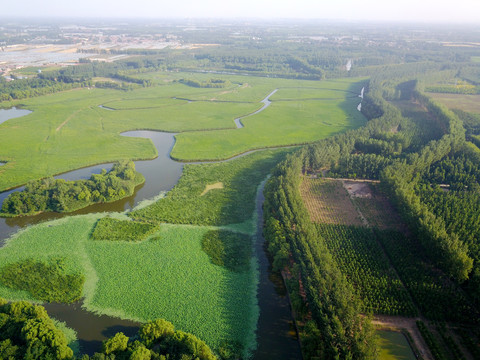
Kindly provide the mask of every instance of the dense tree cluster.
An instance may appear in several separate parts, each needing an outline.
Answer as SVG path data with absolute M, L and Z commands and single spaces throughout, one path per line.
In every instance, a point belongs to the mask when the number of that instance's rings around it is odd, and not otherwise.
M 42 306 L 34 305 L 27 302 L 15 302 L 9 303 L 5 300 L 0 298 L 0 358 L 8 360 L 21 359 L 30 360 L 39 359 L 60 360 L 73 358 L 73 351 L 68 346 L 67 340 L 63 332 L 58 329 L 50 318 L 45 310 Z
M 26 185 L 24 191 L 13 192 L 4 200 L 1 211 L 2 215 L 7 216 L 13 216 L 33 214 L 46 211 L 65 212 L 71 212 L 94 203 L 109 202 L 117 200 L 133 194 L 135 187 L 145 181 L 143 176 L 139 173 L 135 171 L 135 164 L 131 161 L 123 161 L 113 165 L 112 169 L 108 173 L 104 168 L 100 174 L 93 174 L 88 180 L 66 181 L 62 179 L 49 178 L 30 182 Z
M 231 82 L 229 81 L 224 80 L 220 79 L 210 79 L 206 81 L 199 81 L 191 79 L 185 79 L 183 78 L 178 81 L 188 86 L 200 88 L 222 88 L 227 87 L 231 85 Z
M 7 360 L 54 360 L 75 359 L 73 352 L 64 333 L 58 328 L 42 306 L 34 305 L 24 301 L 9 303 L 5 300 L 0 298 L 0 358 Z M 121 332 L 104 341 L 101 352 L 96 353 L 92 356 L 84 355 L 79 358 L 83 360 L 116 360 L 168 360 L 214 360 L 218 358 L 203 341 L 191 334 L 175 329 L 172 323 L 161 319 L 144 323 L 136 337 L 131 340 Z M 228 356 L 222 358 L 230 359 Z
M 117 359 L 140 360 L 214 360 L 218 359 L 211 350 L 204 342 L 193 335 L 179 330 L 175 330 L 173 324 L 162 319 L 158 319 L 144 324 L 139 331 L 137 340 L 130 339 L 121 332 L 104 342 L 102 352 L 97 353 L 90 357 L 85 355 L 80 359 L 84 360 L 113 360 Z

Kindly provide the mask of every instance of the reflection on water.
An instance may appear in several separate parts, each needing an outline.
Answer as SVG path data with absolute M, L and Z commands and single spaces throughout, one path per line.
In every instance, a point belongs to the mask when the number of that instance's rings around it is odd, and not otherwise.
M 87 311 L 82 308 L 80 303 L 68 304 L 70 305 L 63 304 L 51 303 L 43 305 L 50 316 L 56 319 L 67 323 L 69 327 L 75 329 L 79 341 L 81 353 L 91 355 L 95 352 L 100 350 L 102 345 L 102 341 L 113 336 L 118 332 L 122 332 L 129 337 L 136 335 L 141 324 L 137 322 L 115 318 L 103 315 L 97 315 Z
M 257 330 L 257 338 L 258 346 L 253 358 L 257 360 L 279 359 L 286 360 L 300 359 L 302 358 L 299 344 L 291 312 L 288 296 L 282 279 L 280 275 L 273 273 L 268 259 L 266 255 L 265 242 L 263 235 L 263 204 L 264 198 L 261 192 L 257 197 L 257 213 L 258 217 L 257 230 L 257 238 L 255 249 L 259 264 L 260 275 L 257 296 L 260 309 L 260 313 Z

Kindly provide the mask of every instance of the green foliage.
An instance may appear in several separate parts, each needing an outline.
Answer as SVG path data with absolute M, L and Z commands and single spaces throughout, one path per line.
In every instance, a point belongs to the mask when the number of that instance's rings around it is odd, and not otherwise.
M 374 233 L 371 229 L 350 226 L 318 224 L 318 232 L 321 234 L 339 267 L 356 289 L 364 303 L 364 312 L 379 314 L 415 316 L 417 312 L 407 291 L 391 266 L 381 247 L 377 241 Z
M 139 360 L 160 359 L 183 360 L 216 360 L 217 358 L 207 344 L 193 335 L 179 330 L 175 330 L 173 324 L 163 319 L 158 319 L 145 323 L 139 331 L 140 340 L 129 342 L 129 338 L 120 332 L 103 343 L 103 349 L 101 353 L 97 353 L 90 359 L 114 359 L 118 358 L 122 359 Z M 81 359 L 85 360 L 90 357 L 85 356 Z
M 69 359 L 73 358 L 73 352 L 67 345 L 67 340 L 64 334 L 60 330 L 55 327 L 54 323 L 48 316 L 43 307 L 25 302 L 18 302 L 6 303 L 4 299 L 0 299 L 0 358 L 5 359 Z
M 19 262 L 8 264 L 0 269 L 0 280 L 2 284 L 10 288 L 28 291 L 37 299 L 49 302 L 59 302 L 70 303 L 79 300 L 82 294 L 83 285 L 85 280 L 84 276 L 79 274 L 67 274 L 64 268 L 64 261 L 60 259 L 53 260 L 47 263 L 30 258 Z
M 439 343 L 427 327 L 422 321 L 417 321 L 416 323 L 419 330 L 423 338 L 427 344 L 435 360 L 445 360 L 447 359 L 445 355 L 441 349 Z
M 178 81 L 181 83 L 192 87 L 201 88 L 223 88 L 231 86 L 231 85 L 230 81 L 228 81 L 221 79 L 209 79 L 206 81 L 200 82 L 196 80 L 188 79 L 183 79 L 183 78 Z
M 174 335 L 174 328 L 173 324 L 165 320 L 161 319 L 156 319 L 158 320 L 151 321 L 143 325 L 139 331 L 139 335 L 145 345 L 150 348 L 158 341 L 170 336 Z
M 203 237 L 201 242 L 203 251 L 208 254 L 212 262 L 216 265 L 223 266 L 232 271 L 243 271 L 248 270 L 251 258 L 252 248 L 252 238 L 248 235 L 222 230 L 213 230 L 206 233 Z
M 223 225 L 247 222 L 252 216 L 255 205 L 254 201 L 258 185 L 263 181 L 277 162 L 281 160 L 284 155 L 289 150 L 266 150 L 253 153 L 231 161 L 212 164 L 186 165 L 182 176 L 177 184 L 166 196 L 150 206 L 128 213 L 130 217 L 136 220 L 148 222 L 161 222 L 210 225 Z M 209 191 L 202 195 L 207 185 L 218 183 L 223 182 L 223 188 Z
M 118 353 L 123 351 L 126 350 L 129 338 L 126 336 L 121 332 L 120 332 L 116 334 L 111 338 L 105 341 L 104 342 L 102 347 L 103 352 L 107 355 L 113 353 Z
M 144 240 L 153 233 L 158 230 L 158 226 L 153 224 L 126 220 L 121 220 L 109 217 L 105 217 L 98 220 L 92 233 L 92 238 L 95 240 L 122 241 L 140 241 Z
M 255 347 L 255 331 L 258 315 L 258 308 L 256 296 L 257 273 L 255 262 L 251 261 L 248 271 L 234 272 L 212 263 L 209 257 L 202 249 L 201 240 L 208 231 L 221 229 L 196 226 L 162 225 L 154 237 L 142 242 L 110 241 L 91 241 L 91 232 L 100 215 L 92 214 L 82 216 L 68 217 L 30 227 L 13 238 L 0 251 L 0 263 L 6 264 L 32 258 L 46 262 L 52 256 L 64 258 L 68 273 L 82 273 L 85 277 L 83 305 L 89 310 L 102 314 L 145 322 L 159 318 L 170 319 L 178 328 L 196 335 L 215 350 L 226 341 L 234 341 L 241 344 L 242 357 Z M 0 295 L 13 299 L 34 299 L 26 292 L 7 288 L 0 283 Z
M 290 259 L 298 265 L 298 276 L 297 281 L 302 283 L 305 294 L 305 301 L 308 305 L 315 326 L 306 330 L 305 336 L 312 340 L 304 350 L 304 356 L 317 356 L 321 358 L 345 358 L 376 359 L 373 329 L 368 319 L 360 316 L 361 303 L 355 295 L 354 290 L 340 271 L 324 241 L 310 220 L 309 214 L 304 207 L 301 199 L 299 189 L 303 159 L 307 151 L 303 150 L 290 157 L 278 166 L 265 189 L 265 209 L 266 223 L 270 225 L 265 233 L 269 242 L 274 242 L 272 249 L 290 249 Z M 279 239 L 271 238 L 280 232 L 280 228 L 283 233 Z M 313 333 L 321 336 L 309 336 Z M 269 218 L 274 217 L 278 223 Z M 279 245 L 282 241 L 286 245 Z
M 397 272 L 423 315 L 429 319 L 436 320 L 462 322 L 470 323 L 478 321 L 478 312 L 460 288 L 429 264 L 427 252 L 420 245 L 417 241 L 398 232 L 397 231 L 376 231 L 376 234 L 383 246 Z
M 62 179 L 56 179 L 50 178 L 29 182 L 21 192 L 14 192 L 7 197 L 4 201 L 1 210 L 4 215 L 11 216 L 28 215 L 46 211 L 67 212 L 71 212 L 95 203 L 110 202 L 132 195 L 136 186 L 144 182 L 144 177 L 139 173 L 135 172 L 135 164 L 131 161 L 123 161 L 115 164 L 109 172 L 103 170 L 101 174 L 93 174 L 89 180 L 66 181 Z

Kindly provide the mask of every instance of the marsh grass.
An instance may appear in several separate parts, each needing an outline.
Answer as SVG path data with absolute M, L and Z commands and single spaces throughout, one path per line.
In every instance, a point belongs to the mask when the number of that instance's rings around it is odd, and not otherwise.
M 153 233 L 158 230 L 158 226 L 154 224 L 137 222 L 129 220 L 121 220 L 108 217 L 105 217 L 98 220 L 92 233 L 92 239 L 96 240 L 117 241 L 140 241 L 144 240 Z
M 185 165 L 183 174 L 178 183 L 166 196 L 151 205 L 132 212 L 128 214 L 133 219 L 146 222 L 150 221 L 182 224 L 217 225 L 239 224 L 247 222 L 251 219 L 255 206 L 255 198 L 258 185 L 263 181 L 273 168 L 291 149 L 263 150 L 228 162 L 209 164 Z M 208 192 L 202 195 L 206 185 L 219 182 L 223 183 L 224 188 Z
M 54 302 L 71 303 L 80 299 L 82 292 L 83 284 L 85 280 L 84 276 L 78 273 L 68 274 L 64 269 L 64 263 L 63 259 L 51 259 L 47 262 L 35 260 L 30 258 L 24 260 L 8 264 L 0 269 L 0 281 L 3 285 L 13 289 L 28 291 L 37 299 L 49 302 Z

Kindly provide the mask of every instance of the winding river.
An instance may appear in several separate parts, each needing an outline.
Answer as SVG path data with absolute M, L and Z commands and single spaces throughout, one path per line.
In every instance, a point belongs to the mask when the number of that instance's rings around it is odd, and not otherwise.
M 261 190 L 256 200 L 259 218 L 257 229 L 256 255 L 259 261 L 260 277 L 258 296 L 260 315 L 257 331 L 258 347 L 253 357 L 259 360 L 275 358 L 280 359 L 300 359 L 301 355 L 293 324 L 287 295 L 281 279 L 276 278 L 272 271 L 263 246 L 262 224 L 263 214 L 262 210 L 263 196 Z M 23 227 L 45 221 L 67 216 L 98 212 L 121 212 L 135 207 L 140 201 L 153 198 L 162 192 L 169 191 L 178 182 L 183 170 L 183 163 L 172 160 L 170 156 L 175 140 L 173 133 L 140 130 L 125 132 L 123 136 L 139 137 L 151 139 L 159 154 L 155 159 L 135 162 L 136 168 L 146 179 L 145 183 L 136 188 L 132 196 L 112 203 L 96 204 L 69 214 L 45 213 L 34 216 L 5 219 L 0 217 L 0 243 Z M 82 308 L 81 303 L 69 304 L 48 304 L 44 305 L 51 316 L 67 323 L 67 325 L 76 330 L 82 352 L 89 354 L 99 350 L 102 341 L 120 331 L 124 332 L 127 336 L 133 336 L 138 330 L 139 323 L 131 321 L 93 314 Z M 86 179 L 105 168 L 110 168 L 113 164 L 103 164 L 80 169 L 56 176 L 68 180 Z M 263 100 L 264 106 L 247 117 L 260 112 L 270 105 L 269 97 L 278 90 L 274 90 Z M 14 191 L 22 191 L 21 187 L 0 194 L 0 205 L 7 196 Z M 9 119 L 25 115 L 18 115 L 19 109 L 11 109 Z M 237 127 L 243 127 L 240 121 L 245 116 L 235 120 Z M 109 112 L 114 109 L 104 109 Z

